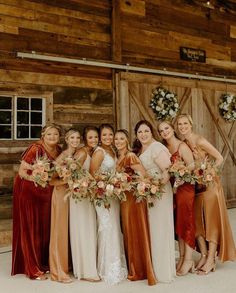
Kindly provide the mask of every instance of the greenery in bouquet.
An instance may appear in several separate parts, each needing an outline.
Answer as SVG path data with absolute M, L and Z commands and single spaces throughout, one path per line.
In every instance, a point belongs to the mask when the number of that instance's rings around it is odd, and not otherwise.
M 196 176 L 193 173 L 186 165 L 184 161 L 180 158 L 176 160 L 175 161 L 171 166 L 170 166 L 168 171 L 170 175 L 170 176 L 174 178 L 173 192 L 175 193 L 178 187 L 186 182 L 186 183 L 195 184 L 196 180 Z
M 163 185 L 162 186 L 161 181 L 157 174 L 152 175 L 154 176 L 144 178 L 138 175 L 134 175 L 133 178 L 133 186 L 134 194 L 136 197 L 136 202 L 140 202 L 144 200 L 147 202 L 149 208 L 153 207 L 157 199 L 161 200 L 163 191 L 162 189 Z
M 40 156 L 37 155 L 35 160 L 32 166 L 32 174 L 31 174 L 33 182 L 37 187 L 38 185 L 44 188 L 46 187 L 52 176 L 54 172 L 54 169 L 51 163 L 51 162 L 46 155 Z
M 162 87 L 157 87 L 152 93 L 152 97 L 150 102 L 150 106 L 152 109 L 158 120 L 172 120 L 177 114 L 180 108 L 178 102 L 177 95 Z

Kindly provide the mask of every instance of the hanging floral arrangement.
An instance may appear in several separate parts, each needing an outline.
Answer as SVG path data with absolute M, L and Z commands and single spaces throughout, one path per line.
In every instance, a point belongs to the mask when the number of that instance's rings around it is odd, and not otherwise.
M 236 96 L 228 93 L 221 95 L 219 105 L 219 111 L 222 117 L 228 122 L 232 122 L 236 120 Z
M 158 120 L 172 120 L 177 114 L 180 108 L 176 94 L 162 87 L 157 87 L 152 93 L 152 97 L 150 102 L 150 106 L 152 109 Z

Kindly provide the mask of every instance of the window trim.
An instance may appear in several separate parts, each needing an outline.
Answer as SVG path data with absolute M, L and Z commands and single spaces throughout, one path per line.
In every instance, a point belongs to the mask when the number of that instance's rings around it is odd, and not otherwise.
M 12 105 L 11 115 L 12 119 L 12 131 L 11 138 L 0 138 L 0 149 L 3 145 L 3 147 L 7 146 L 5 145 L 14 146 L 14 142 L 18 142 L 16 143 L 22 142 L 23 144 L 29 142 L 37 141 L 39 138 L 17 138 L 17 122 L 16 124 L 17 115 L 16 102 L 17 98 L 41 98 L 42 100 L 42 111 L 38 111 L 42 113 L 42 124 L 43 126 L 48 123 L 52 123 L 53 121 L 53 93 L 51 92 L 23 92 L 25 93 L 8 92 L 0 91 L 0 96 L 11 97 L 13 102 Z M 30 123 L 27 125 L 31 125 Z

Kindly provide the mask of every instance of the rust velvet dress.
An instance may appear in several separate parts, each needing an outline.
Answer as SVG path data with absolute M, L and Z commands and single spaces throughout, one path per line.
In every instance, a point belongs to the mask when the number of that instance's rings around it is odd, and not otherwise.
M 223 190 L 222 185 L 218 176 L 216 176 L 213 182 L 207 187 L 205 191 L 196 194 L 195 201 L 195 208 L 196 230 L 196 237 L 203 236 L 206 240 L 206 241 L 215 243 L 218 245 L 217 249 L 217 253 L 220 261 L 222 262 L 232 260 L 230 261 L 236 260 L 236 250 L 231 228 L 229 222 L 226 204 Z M 196 161 L 203 161 L 207 154 L 203 150 L 196 146 L 193 150 L 193 154 Z
M 178 238 L 180 238 L 192 248 L 195 249 L 195 226 L 194 207 L 195 193 L 194 189 L 194 185 L 188 183 L 184 183 L 178 187 L 176 193 L 174 197 L 175 207 L 175 218 L 174 216 L 175 224 L 175 232 Z M 180 158 L 179 151 L 176 151 L 171 157 L 171 162 L 173 163 Z
M 13 222 L 12 267 L 11 275 L 24 274 L 30 278 L 35 279 L 49 270 L 48 260 L 49 254 L 50 225 L 51 203 L 51 198 L 53 187 L 48 185 L 44 188 L 36 185 L 31 181 L 26 180 L 17 175 L 14 185 L 13 196 Z M 50 160 L 56 159 L 46 151 L 42 142 L 32 144 L 23 154 L 21 159 L 30 164 L 33 164 L 37 156 L 47 155 Z M 60 151 L 59 146 L 57 153 L 59 154 Z
M 128 279 L 132 281 L 148 279 L 148 285 L 154 285 L 157 283 L 153 269 L 152 265 L 151 256 L 150 239 L 148 223 L 147 206 L 146 202 L 136 203 L 136 199 L 132 193 L 133 192 L 126 192 L 127 200 L 121 203 L 121 215 L 125 249 L 127 259 L 128 267 Z M 130 166 L 140 164 L 139 160 L 134 153 L 129 152 L 118 164 L 117 167 L 118 171 L 122 170 L 131 175 L 134 173 L 134 172 Z

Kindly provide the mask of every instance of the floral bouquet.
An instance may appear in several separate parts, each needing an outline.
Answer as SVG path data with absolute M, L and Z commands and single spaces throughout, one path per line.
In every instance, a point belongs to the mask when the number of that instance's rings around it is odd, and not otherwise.
M 207 156 L 204 160 L 204 161 L 197 163 L 197 165 L 194 171 L 194 175 L 196 179 L 196 192 L 200 192 L 205 191 L 206 187 L 210 185 L 213 181 L 216 176 L 218 175 L 219 171 L 216 167 L 214 162 L 209 160 Z
M 134 174 L 133 181 L 134 194 L 136 197 L 136 201 L 139 202 L 146 200 L 148 205 L 148 207 L 153 207 L 156 199 L 161 199 L 162 197 L 162 187 L 161 180 L 155 175 L 151 177 L 145 178 L 143 178 L 138 175 L 136 177 Z
M 196 180 L 196 178 L 191 170 L 189 170 L 185 163 L 182 159 L 178 159 L 170 166 L 168 171 L 171 177 L 175 178 L 175 179 L 173 187 L 173 192 L 175 193 L 178 187 L 186 182 L 191 184 L 195 184 Z
M 180 108 L 179 105 L 176 94 L 171 92 L 166 89 L 162 87 L 157 87 L 152 93 L 152 97 L 150 102 L 150 106 L 152 109 L 158 120 L 172 120 L 177 114 Z
M 84 170 L 79 162 L 75 158 L 71 157 L 68 156 L 59 161 L 54 163 L 55 165 L 55 170 L 60 178 L 62 178 L 68 185 L 68 193 L 66 194 L 66 198 L 69 196 L 74 199 L 75 199 L 76 202 L 88 197 L 89 193 L 88 191 L 89 187 L 93 182 L 94 180 L 92 176 L 85 170 Z
M 54 172 L 54 168 L 51 166 L 51 162 L 46 155 L 40 156 L 37 155 L 36 159 L 33 165 L 32 166 L 32 174 L 31 174 L 33 182 L 37 187 L 38 185 L 44 188 L 46 187 L 52 176 Z
M 94 201 L 97 206 L 103 206 L 108 209 L 110 208 L 110 200 L 113 199 L 118 199 L 125 202 L 126 198 L 125 191 L 127 191 L 131 190 L 132 186 L 131 185 L 131 178 L 128 174 L 121 172 L 112 173 L 108 172 L 98 172 L 95 176 L 96 182 L 92 184 L 91 183 L 90 192 L 90 196 L 92 201 Z

